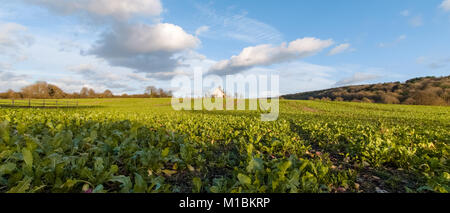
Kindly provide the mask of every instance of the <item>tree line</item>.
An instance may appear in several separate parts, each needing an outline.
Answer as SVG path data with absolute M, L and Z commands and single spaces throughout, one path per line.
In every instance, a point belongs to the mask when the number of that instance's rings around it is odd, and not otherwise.
M 108 89 L 102 92 L 97 92 L 91 88 L 84 87 L 78 92 L 71 93 L 67 93 L 57 86 L 43 81 L 39 81 L 31 85 L 24 87 L 19 91 L 9 90 L 6 92 L 0 93 L 0 99 L 71 99 L 94 98 L 165 98 L 172 97 L 172 91 L 166 91 L 163 89 L 152 86 L 148 86 L 145 90 L 143 94 L 134 94 L 130 95 L 125 93 L 121 95 L 114 95 L 112 91 Z
M 350 86 L 318 91 L 281 96 L 286 99 L 309 100 L 340 101 L 365 102 L 370 103 L 400 104 L 413 105 L 450 105 L 450 76 L 442 77 L 432 77 L 414 78 L 403 83 L 397 82 L 378 84 L 366 85 Z

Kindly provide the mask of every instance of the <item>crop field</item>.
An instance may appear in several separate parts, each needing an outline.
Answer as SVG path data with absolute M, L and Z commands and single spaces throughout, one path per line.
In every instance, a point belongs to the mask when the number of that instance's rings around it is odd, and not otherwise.
M 413 193 L 437 192 L 446 193 L 450 191 L 450 164 L 449 160 L 450 142 L 450 107 L 389 105 L 339 102 L 303 101 L 280 101 L 280 115 L 278 120 L 273 122 L 262 122 L 258 111 L 173 111 L 169 99 L 78 99 L 79 106 L 98 106 L 93 108 L 0 108 L 0 192 L 61 193 L 109 193 L 113 192 L 130 193 L 192 193 L 337 193 L 352 192 L 367 193 L 404 192 Z

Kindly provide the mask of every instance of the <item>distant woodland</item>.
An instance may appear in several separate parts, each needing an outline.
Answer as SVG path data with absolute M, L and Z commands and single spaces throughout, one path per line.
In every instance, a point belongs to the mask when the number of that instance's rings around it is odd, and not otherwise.
M 91 88 L 83 87 L 80 92 L 68 93 L 64 92 L 61 88 L 46 82 L 37 82 L 37 83 L 27 86 L 23 88 L 19 91 L 7 90 L 9 91 L 0 94 L 0 99 L 68 99 L 91 98 L 159 98 L 172 97 L 172 92 L 168 91 L 152 86 L 148 86 L 145 90 L 143 94 L 132 94 L 134 95 L 123 94 L 119 96 L 114 95 L 111 90 L 106 90 L 102 92 L 97 92 Z
M 349 86 L 318 91 L 308 92 L 282 96 L 283 99 L 302 100 L 346 101 L 373 103 L 420 105 L 450 105 L 450 76 L 444 77 L 430 77 L 414 78 L 403 83 L 399 82 L 385 83 L 367 85 Z M 45 82 L 36 82 L 36 83 L 25 87 L 18 91 L 9 90 L 0 94 L 0 99 L 67 99 L 90 98 L 161 98 L 172 97 L 172 92 L 151 86 L 147 87 L 143 94 L 136 94 L 130 95 L 126 94 L 120 95 L 114 95 L 109 89 L 102 92 L 96 92 L 91 88 L 83 87 L 80 92 L 68 93 L 55 85 L 49 84 Z
M 369 85 L 349 86 L 324 90 L 282 96 L 286 99 L 305 100 L 345 101 L 393 104 L 422 105 L 450 105 L 450 76 L 445 77 L 430 77 L 416 78 L 409 80 L 404 83 L 396 82 L 375 84 Z

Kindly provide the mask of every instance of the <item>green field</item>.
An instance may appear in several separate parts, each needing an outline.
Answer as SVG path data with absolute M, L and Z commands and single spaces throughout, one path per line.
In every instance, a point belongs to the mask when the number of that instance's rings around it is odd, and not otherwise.
M 0 192 L 202 192 L 222 193 L 237 192 L 265 193 L 308 192 L 318 193 L 341 192 L 450 192 L 450 166 L 449 162 L 450 140 L 450 107 L 390 105 L 338 102 L 300 101 L 280 101 L 280 118 L 274 122 L 260 122 L 260 112 L 248 111 L 173 111 L 169 99 L 91 99 L 79 101 L 80 106 L 99 106 L 94 108 L 29 109 L 25 108 L 0 108 Z

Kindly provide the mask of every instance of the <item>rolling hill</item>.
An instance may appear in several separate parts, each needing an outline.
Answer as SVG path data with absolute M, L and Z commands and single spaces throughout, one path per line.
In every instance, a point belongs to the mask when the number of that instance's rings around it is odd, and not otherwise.
M 293 94 L 282 96 L 283 99 L 302 100 L 323 100 L 363 102 L 377 103 L 396 104 L 421 105 L 450 105 L 450 76 L 444 77 L 430 77 L 414 78 L 403 83 L 399 82 L 384 83 L 367 85 L 348 86 L 317 91 L 308 92 Z

